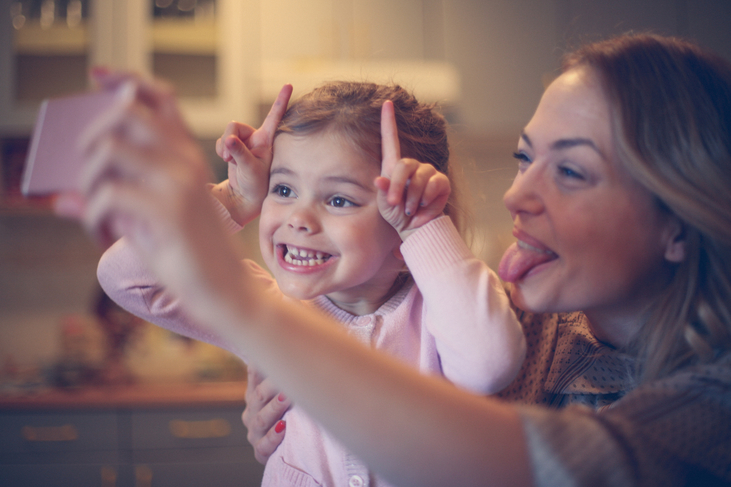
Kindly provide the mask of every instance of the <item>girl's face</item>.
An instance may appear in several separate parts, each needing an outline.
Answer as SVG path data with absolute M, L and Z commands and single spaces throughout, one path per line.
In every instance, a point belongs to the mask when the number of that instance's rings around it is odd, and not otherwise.
M 329 132 L 306 136 L 280 135 L 275 139 L 268 194 L 264 201 L 260 218 L 260 245 L 264 260 L 285 294 L 298 299 L 310 299 L 324 294 L 341 308 L 358 315 L 374 312 L 387 298 L 404 263 L 394 254 L 401 241 L 396 230 L 381 217 L 376 200 L 377 190 L 373 183 L 380 174 L 380 165 L 357 152 L 340 137 Z
M 533 117 L 521 135 L 516 156 L 519 162 L 518 174 L 503 199 L 514 221 L 513 234 L 519 241 L 507 250 L 500 264 L 500 276 L 515 285 L 511 297 L 519 307 L 535 312 L 585 311 L 599 339 L 618 345 L 626 343 L 638 326 L 638 317 L 669 279 L 672 271 L 666 257 L 679 229 L 676 221 L 658 207 L 650 193 L 638 184 L 618 165 L 613 141 L 610 107 L 595 75 L 584 67 L 565 72 L 548 87 Z

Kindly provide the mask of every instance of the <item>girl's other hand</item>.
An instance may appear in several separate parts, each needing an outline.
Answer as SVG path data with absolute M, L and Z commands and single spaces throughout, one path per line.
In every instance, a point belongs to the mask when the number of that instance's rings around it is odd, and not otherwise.
M 278 125 L 286 111 L 292 91 L 292 85 L 286 84 L 281 90 L 260 128 L 256 129 L 248 125 L 233 121 L 228 124 L 223 134 L 216 142 L 216 152 L 228 165 L 228 180 L 224 181 L 213 188 L 213 194 L 228 210 L 234 220 L 242 226 L 254 219 L 260 212 L 262 203 L 267 193 L 274 135 Z
M 397 127 L 392 102 L 388 101 L 383 104 L 381 119 L 382 147 L 382 172 L 380 177 L 376 178 L 375 184 L 379 191 L 378 199 L 379 209 L 383 218 L 393 226 L 404 241 L 414 231 L 435 218 L 442 215 L 452 188 L 447 176 L 437 171 L 432 165 L 407 158 L 401 158 Z

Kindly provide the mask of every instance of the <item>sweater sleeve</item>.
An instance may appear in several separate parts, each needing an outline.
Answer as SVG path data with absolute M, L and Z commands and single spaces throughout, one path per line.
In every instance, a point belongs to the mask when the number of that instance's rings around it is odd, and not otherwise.
M 584 406 L 573 405 L 559 411 L 533 406 L 518 406 L 536 486 L 564 485 L 569 486 L 642 486 L 731 485 L 731 406 L 731 354 L 715 363 L 690 368 L 663 379 L 642 385 L 606 409 L 596 412 Z
M 498 277 L 485 263 L 474 257 L 447 216 L 433 220 L 411 235 L 401 246 L 401 251 L 418 287 L 424 298 L 424 318 L 428 331 L 434 336 L 444 375 L 454 383 L 477 393 L 494 393 L 508 385 L 517 374 L 525 356 L 525 339 L 522 328 L 510 306 L 510 302 Z
M 97 268 L 97 278 L 102 288 L 107 295 L 124 309 L 145 320 L 179 334 L 218 346 L 241 356 L 240 352 L 225 342 L 217 335 L 196 324 L 186 312 L 182 303 L 174 296 L 159 284 L 152 272 L 147 268 L 130 245 L 123 237 L 103 253 Z M 247 272 L 261 280 L 261 285 L 278 294 L 278 288 L 268 273 L 252 261 L 244 260 L 242 264 L 242 272 Z M 232 233 L 243 228 L 231 219 L 226 208 L 214 199 L 215 204 L 226 228 Z

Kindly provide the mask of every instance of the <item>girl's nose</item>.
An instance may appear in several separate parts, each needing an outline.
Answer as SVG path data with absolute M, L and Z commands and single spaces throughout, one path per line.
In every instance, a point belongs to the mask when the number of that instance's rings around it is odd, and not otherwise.
M 293 209 L 288 218 L 287 225 L 294 230 L 299 232 L 316 233 L 319 231 L 320 227 L 318 219 L 315 213 L 312 209 L 305 207 L 298 207 Z
M 545 182 L 539 181 L 540 177 L 540 172 L 533 167 L 530 167 L 523 172 L 518 172 L 511 186 L 506 192 L 503 197 L 504 204 L 514 219 L 519 213 L 534 214 L 538 214 L 542 212 L 544 208 L 541 192 L 545 185 Z

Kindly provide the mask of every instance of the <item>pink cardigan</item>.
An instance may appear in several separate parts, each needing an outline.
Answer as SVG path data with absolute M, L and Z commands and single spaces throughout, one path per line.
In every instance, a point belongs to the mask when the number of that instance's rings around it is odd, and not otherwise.
M 425 374 L 441 374 L 457 385 L 480 394 L 493 394 L 509 384 L 519 370 L 525 355 L 525 338 L 501 284 L 494 272 L 473 256 L 448 217 L 441 217 L 423 226 L 402 244 L 401 250 L 413 279 L 372 315 L 355 316 L 338 308 L 322 295 L 309 303 L 338 320 L 357 338 L 416 367 Z M 263 486 L 291 485 L 296 486 L 357 486 L 388 485 L 368 472 L 367 467 L 350 453 L 298 408 L 294 407 L 286 413 L 287 433 L 283 442 L 269 460 L 265 470 Z M 240 356 L 241 352 L 202 330 L 186 316 L 182 304 L 163 290 L 124 241 L 120 240 L 104 253 L 98 267 L 98 279 L 106 293 L 124 308 L 148 321 L 178 333 L 222 347 Z M 268 291 L 286 300 L 269 274 L 252 261 L 244 260 L 243 268 L 257 277 Z

